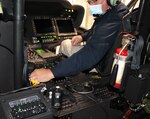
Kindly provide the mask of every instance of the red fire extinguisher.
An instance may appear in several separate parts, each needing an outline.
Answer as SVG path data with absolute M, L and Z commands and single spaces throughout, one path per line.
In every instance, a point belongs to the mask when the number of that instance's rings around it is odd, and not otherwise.
M 122 84 L 124 79 L 123 79 L 125 74 L 126 66 L 127 63 L 129 62 L 128 59 L 129 54 L 127 49 L 125 49 L 125 47 L 123 48 L 117 48 L 115 53 L 114 56 L 114 61 L 112 67 L 112 73 L 111 80 L 110 84 L 114 87 L 118 89 L 121 89 L 122 88 Z
M 119 89 L 119 91 L 122 91 L 125 85 L 125 82 L 128 82 L 124 79 L 127 79 L 127 69 L 130 68 L 128 64 L 130 64 L 131 60 L 132 60 L 131 58 L 133 54 L 132 53 L 133 48 L 135 39 L 137 38 L 131 34 L 124 32 L 126 33 L 121 33 L 123 34 L 122 38 L 123 39 L 121 40 L 125 42 L 122 42 L 122 47 L 123 46 L 122 48 L 117 48 L 115 53 L 114 55 L 114 59 L 112 67 L 110 82 L 110 85 L 114 87 L 115 88 Z M 131 47 L 128 47 L 129 46 Z

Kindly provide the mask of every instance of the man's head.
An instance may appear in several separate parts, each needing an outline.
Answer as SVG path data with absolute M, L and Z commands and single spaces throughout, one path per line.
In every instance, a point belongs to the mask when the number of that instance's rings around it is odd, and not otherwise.
M 106 12 L 110 7 L 113 7 L 117 5 L 120 0 L 88 0 L 87 2 L 89 3 L 91 12 L 93 14 L 97 14 L 95 13 L 99 14 L 102 14 Z
M 111 7 L 118 5 L 116 4 L 121 0 L 90 0 L 86 1 L 91 5 L 98 4 L 103 4 L 104 3 L 110 6 Z

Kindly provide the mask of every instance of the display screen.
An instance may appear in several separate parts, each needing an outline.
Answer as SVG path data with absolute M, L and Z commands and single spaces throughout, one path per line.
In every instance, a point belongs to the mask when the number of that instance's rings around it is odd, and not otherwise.
M 42 49 L 36 49 L 35 51 L 39 54 L 45 53 L 46 51 Z
M 55 32 L 52 21 L 51 19 L 33 19 L 33 22 L 35 35 L 42 34 L 53 34 Z
M 71 19 L 67 19 L 63 18 L 65 19 L 61 18 L 63 19 L 56 19 L 56 23 L 57 27 L 58 35 L 76 35 L 76 29 L 74 27 L 73 23 Z

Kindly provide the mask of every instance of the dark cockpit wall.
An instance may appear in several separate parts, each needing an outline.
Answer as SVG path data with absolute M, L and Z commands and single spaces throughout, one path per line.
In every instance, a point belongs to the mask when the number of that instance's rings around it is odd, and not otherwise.
M 1 17 L 0 18 L 0 93 L 4 93 L 10 91 L 14 89 L 14 82 L 13 59 L 13 29 L 13 25 L 12 21 L 8 21 L 9 17 L 5 14 L 6 12 L 10 14 L 9 15 L 12 15 L 13 11 L 12 10 L 12 4 L 11 0 L 0 0 L 0 1 L 2 5 L 2 10 L 3 12 Z

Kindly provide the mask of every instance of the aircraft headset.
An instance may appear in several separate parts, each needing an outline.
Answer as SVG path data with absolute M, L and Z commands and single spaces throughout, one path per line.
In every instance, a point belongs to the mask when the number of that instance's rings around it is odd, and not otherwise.
M 111 7 L 113 7 L 117 5 L 120 1 L 121 0 L 107 0 L 107 4 Z

